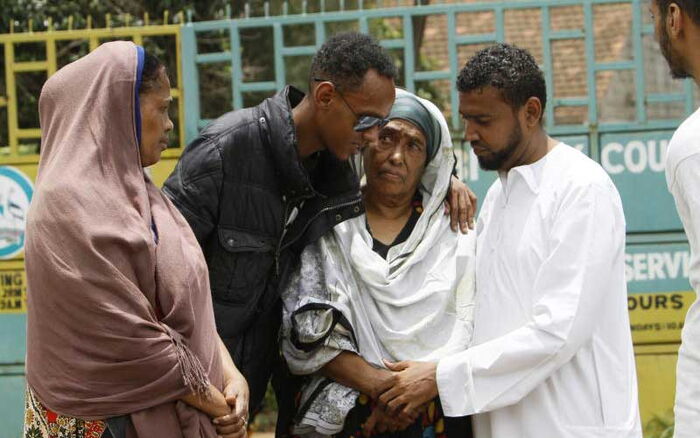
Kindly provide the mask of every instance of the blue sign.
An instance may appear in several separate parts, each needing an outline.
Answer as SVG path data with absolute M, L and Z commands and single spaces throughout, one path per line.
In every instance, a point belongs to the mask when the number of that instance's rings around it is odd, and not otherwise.
M 26 217 L 33 193 L 33 185 L 30 179 L 18 169 L 10 166 L 0 166 L 0 259 L 11 259 L 24 249 Z
M 601 136 L 600 163 L 611 177 L 621 196 L 626 219 L 628 232 L 657 232 L 682 230 L 682 225 L 676 211 L 674 200 L 668 191 L 665 176 L 665 164 L 666 150 L 673 132 L 668 131 L 616 134 L 606 134 Z

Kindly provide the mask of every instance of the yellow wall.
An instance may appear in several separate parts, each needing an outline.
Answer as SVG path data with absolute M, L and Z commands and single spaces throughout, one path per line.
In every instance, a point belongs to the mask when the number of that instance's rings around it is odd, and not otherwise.
M 668 344 L 670 345 L 647 346 L 637 346 L 635 349 L 639 390 L 640 411 L 645 432 L 645 436 L 656 436 L 664 428 L 659 424 L 671 420 L 675 393 L 675 370 L 677 358 L 678 344 Z M 654 434 L 655 429 L 657 434 Z

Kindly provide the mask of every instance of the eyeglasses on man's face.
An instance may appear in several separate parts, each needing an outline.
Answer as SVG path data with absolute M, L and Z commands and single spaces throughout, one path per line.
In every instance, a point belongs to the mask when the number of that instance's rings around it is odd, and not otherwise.
M 326 79 L 318 78 L 313 78 L 313 81 L 318 82 L 328 82 L 332 84 L 335 92 L 339 95 L 344 104 L 348 108 L 355 118 L 356 122 L 353 127 L 353 131 L 360 132 L 366 131 L 375 127 L 382 128 L 390 121 L 387 119 L 378 117 L 371 115 L 357 114 L 357 113 L 345 98 L 342 92 L 340 92 L 334 82 Z

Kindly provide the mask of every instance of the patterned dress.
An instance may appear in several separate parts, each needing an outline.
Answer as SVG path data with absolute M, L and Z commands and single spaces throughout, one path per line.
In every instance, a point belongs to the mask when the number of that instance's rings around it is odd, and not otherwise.
M 297 392 L 295 403 L 298 411 L 311 411 L 316 417 L 332 424 L 342 423 L 343 427 L 333 438 L 365 438 L 363 428 L 377 404 L 367 396 L 337 383 L 333 383 L 323 386 L 327 379 L 321 376 L 315 376 L 308 380 L 306 389 L 315 395 L 311 396 L 312 402 L 304 403 L 304 391 Z M 382 433 L 375 431 L 371 434 L 370 438 L 473 438 L 471 417 L 459 417 L 453 418 L 444 416 L 439 399 L 437 398 L 428 403 L 415 422 L 403 431 Z M 411 204 L 412 210 L 407 222 L 391 244 L 385 244 L 373 237 L 373 251 L 386 259 L 391 247 L 403 243 L 408 239 L 423 211 L 422 196 L 418 190 Z M 360 353 L 348 336 L 338 336 L 337 328 L 325 343 L 332 350 L 341 350 Z M 291 429 L 289 435 L 293 438 L 302 438 L 307 435 L 296 434 Z M 327 356 L 321 355 L 314 356 L 323 363 L 327 362 Z M 367 229 L 371 233 L 368 222 L 364 222 Z M 311 323 L 306 320 L 302 323 Z
M 105 422 L 100 420 L 84 420 L 58 414 L 44 407 L 29 387 L 27 387 L 25 399 L 25 415 L 24 438 L 101 438 L 111 437 Z
M 393 433 L 389 432 L 382 433 L 374 432 L 371 436 L 375 438 L 472 438 L 471 422 L 469 417 L 449 418 L 444 416 L 438 398 L 428 403 L 416 422 L 403 431 Z M 372 410 L 376 407 L 374 402 L 364 395 L 360 395 L 355 406 L 348 415 L 342 432 L 336 435 L 336 438 L 365 438 L 363 431 L 363 426 L 371 414 Z

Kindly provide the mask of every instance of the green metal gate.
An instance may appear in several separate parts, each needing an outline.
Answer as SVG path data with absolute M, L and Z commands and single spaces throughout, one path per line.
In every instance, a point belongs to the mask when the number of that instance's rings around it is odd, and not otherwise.
M 432 99 L 445 111 L 453 129 L 462 177 L 482 199 L 495 174 L 481 171 L 468 146 L 460 141 L 462 131 L 455 80 L 464 63 L 476 50 L 496 42 L 514 43 L 531 51 L 545 73 L 548 89 L 545 123 L 548 132 L 587 153 L 607 170 L 622 195 L 628 226 L 627 268 L 630 309 L 640 377 L 640 397 L 645 421 L 672 403 L 673 365 L 684 313 L 694 297 L 687 280 L 688 248 L 671 196 L 667 192 L 663 172 L 664 152 L 674 128 L 698 106 L 698 93 L 691 81 L 672 82 L 654 39 L 646 0 L 558 0 L 488 1 L 472 3 L 438 1 L 416 6 L 412 0 L 376 1 L 377 7 L 364 7 L 370 0 L 306 0 L 298 2 L 264 2 L 260 16 L 254 16 L 253 7 L 247 3 L 241 16 L 216 21 L 194 22 L 190 17 L 183 26 L 169 26 L 167 31 L 179 35 L 180 80 L 177 87 L 185 106 L 180 112 L 181 140 L 191 141 L 208 121 L 226 111 L 252 105 L 290 83 L 305 90 L 307 62 L 329 35 L 345 29 L 371 33 L 392 53 L 400 67 L 399 85 Z M 17 345 L 0 346 L 0 364 L 8 353 L 14 365 L 5 368 L 14 385 L 12 393 L 0 399 L 0 424 L 19 424 L 22 379 L 24 334 L 22 329 L 14 334 Z M 182 150 L 176 147 L 167 152 L 165 161 L 153 169 L 155 181 L 163 181 Z M 0 170 L 19 163 L 28 168 L 36 164 L 36 155 L 19 157 L 14 148 L 10 157 L 0 156 Z M 0 320 L 17 327 L 24 315 L 0 313 Z M 22 270 L 22 260 L 3 261 L 5 269 Z M 0 95 L 0 110 L 14 104 Z M 2 431 L 0 436 L 19 436 L 16 431 Z M 222 87 L 202 86 L 215 79 Z M 37 131 L 16 132 L 36 137 Z M 26 170 L 31 180 L 36 170 Z
M 517 1 L 448 4 L 444 3 L 423 6 L 343 11 L 328 11 L 320 1 L 322 13 L 248 17 L 219 21 L 188 23 L 182 28 L 183 78 L 185 82 L 186 136 L 190 141 L 208 121 L 206 97 L 200 95 L 200 87 L 187 85 L 201 83 L 200 71 L 211 64 L 230 68 L 229 83 L 231 108 L 239 108 L 253 104 L 245 99 L 246 93 L 271 94 L 290 82 L 305 90 L 305 77 L 290 77 L 288 67 L 294 58 L 312 56 L 339 22 L 348 28 L 374 34 L 395 56 L 401 71 L 400 85 L 419 94 L 426 83 L 442 90 L 446 96 L 442 105 L 458 139 L 462 128 L 458 111 L 458 94 L 454 86 L 459 71 L 470 55 L 483 46 L 499 42 L 510 42 L 530 49 L 545 73 L 548 86 L 548 103 L 545 118 L 547 132 L 583 151 L 601 163 L 621 192 L 628 225 L 627 269 L 630 313 L 640 375 L 640 397 L 644 422 L 672 407 L 675 354 L 685 312 L 694 299 L 687 277 L 689 251 L 671 195 L 667 192 L 663 171 L 666 146 L 676 126 L 697 107 L 697 93 L 691 81 L 673 83 L 653 37 L 654 29 L 647 10 L 648 2 L 641 0 L 527 0 Z M 246 78 L 244 56 L 249 49 L 241 40 L 251 28 L 272 34 L 270 45 L 251 49 L 268 51 L 271 74 L 264 79 Z M 462 176 L 482 199 L 496 175 L 481 171 L 467 144 L 457 141 Z M 228 42 L 209 52 L 198 47 L 204 35 L 217 34 Z M 442 62 L 421 64 L 424 54 L 414 50 L 418 38 Z M 302 29 L 307 36 L 301 45 L 288 42 L 288 29 Z M 431 44 L 425 37 L 428 31 L 443 38 Z M 422 35 L 416 33 L 416 21 L 423 20 Z M 658 390 L 661 381 L 667 390 Z
M 254 92 L 274 92 L 289 82 L 285 67 L 290 58 L 312 55 L 327 37 L 327 28 L 335 23 L 351 23 L 350 27 L 363 32 L 372 32 L 372 21 L 391 22 L 396 29 L 398 37 L 380 39 L 382 46 L 403 53 L 397 59 L 402 67 L 402 86 L 416 92 L 418 83 L 449 82 L 447 105 L 452 127 L 457 132 L 461 131 L 459 113 L 449 110 L 458 106 L 458 95 L 453 83 L 467 56 L 459 56 L 463 51 L 502 41 L 520 43 L 517 38 L 510 38 L 508 23 L 518 16 L 537 16 L 540 23 L 536 36 L 525 42 L 531 45 L 537 39 L 538 53 L 534 54 L 544 70 L 548 84 L 548 104 L 545 118 L 547 130 L 553 135 L 580 145 L 595 159 L 601 160 L 623 192 L 629 187 L 632 192 L 642 184 L 663 209 L 669 209 L 669 217 L 656 219 L 645 216 L 643 207 L 648 201 L 628 196 L 625 203 L 632 233 L 681 231 L 680 223 L 673 212 L 671 199 L 666 193 L 659 169 L 636 169 L 619 171 L 619 160 L 640 164 L 651 157 L 638 157 L 642 150 L 635 141 L 658 142 L 650 151 L 659 157 L 661 143 L 665 144 L 671 132 L 695 106 L 693 84 L 688 80 L 680 87 L 664 91 L 647 90 L 648 63 L 664 63 L 659 54 L 644 48 L 654 35 L 652 25 L 644 19 L 646 2 L 642 0 L 545 0 L 458 4 L 441 4 L 404 8 L 339 11 L 311 14 L 268 16 L 186 24 L 182 29 L 183 75 L 185 85 L 186 119 L 186 139 L 190 141 L 209 120 L 202 115 L 199 70 L 209 63 L 229 67 L 232 109 L 244 107 L 244 94 Z M 246 81 L 243 71 L 241 33 L 248 29 L 264 29 L 273 35 L 270 57 L 274 76 L 264 81 Z M 413 21 L 421 18 L 433 20 L 445 35 L 443 48 L 447 58 L 441 69 L 417 70 Z M 580 47 L 581 78 L 585 79 L 585 91 L 576 95 L 567 95 L 558 91 L 556 46 L 562 43 Z M 604 101 L 599 94 L 602 82 L 612 83 L 611 77 L 624 79 L 630 92 L 632 111 L 628 120 L 606 120 L 600 108 Z M 596 24 L 607 12 L 605 7 L 611 7 L 621 22 L 612 24 L 620 27 L 619 33 L 628 52 L 623 59 L 601 60 L 597 52 L 601 37 Z M 226 50 L 202 53 L 196 48 L 202 35 L 217 32 L 229 40 Z M 463 176 L 482 193 L 493 177 L 480 175 L 465 155 Z M 306 28 L 313 36 L 311 45 L 291 46 L 285 43 L 284 33 L 289 28 Z M 459 22 L 476 21 L 488 15 L 492 23 L 485 32 L 460 32 Z M 565 10 L 571 15 L 578 15 L 578 23 L 570 27 L 555 25 L 556 15 Z M 582 115 L 579 123 L 572 123 L 556 115 L 569 109 Z M 675 111 L 668 117 L 655 116 L 653 109 L 660 105 L 673 106 Z M 633 151 L 626 152 L 631 141 Z M 307 84 L 297 83 L 302 89 Z

